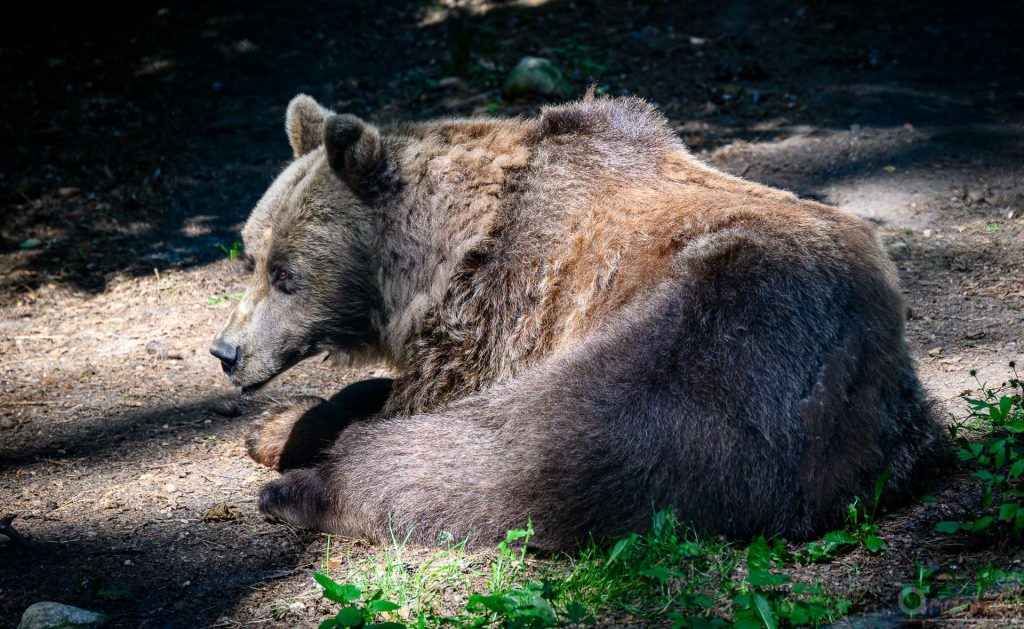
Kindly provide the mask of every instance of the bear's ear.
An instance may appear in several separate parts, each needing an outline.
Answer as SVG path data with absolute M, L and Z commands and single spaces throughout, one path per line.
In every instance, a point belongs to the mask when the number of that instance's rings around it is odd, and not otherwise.
M 324 121 L 332 112 L 318 104 L 311 96 L 300 94 L 291 100 L 287 108 L 286 117 L 286 130 L 295 158 L 301 157 L 319 146 L 322 140 L 322 132 Z
M 375 188 L 377 184 L 375 180 L 384 170 L 384 153 L 381 137 L 377 128 L 355 116 L 347 114 L 337 114 L 328 116 L 323 127 L 323 140 L 329 165 L 339 176 L 358 192 L 366 192 Z

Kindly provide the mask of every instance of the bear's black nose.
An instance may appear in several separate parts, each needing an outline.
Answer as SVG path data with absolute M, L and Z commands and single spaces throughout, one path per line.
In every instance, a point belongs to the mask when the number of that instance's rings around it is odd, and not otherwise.
M 210 353 L 221 361 L 223 370 L 228 373 L 233 369 L 237 362 L 239 357 L 239 347 L 221 338 L 215 339 L 210 348 Z

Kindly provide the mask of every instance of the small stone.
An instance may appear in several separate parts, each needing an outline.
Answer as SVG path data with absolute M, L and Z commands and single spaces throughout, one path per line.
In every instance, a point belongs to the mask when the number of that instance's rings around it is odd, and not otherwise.
M 67 198 L 78 195 L 80 193 L 80 189 L 77 187 L 73 187 L 70 186 L 58 188 L 57 192 L 57 196 L 63 198 Z
M 163 490 L 168 493 L 174 493 L 177 489 L 177 487 L 172 483 L 168 483 L 163 486 Z
M 504 95 L 511 97 L 529 95 L 558 96 L 566 96 L 570 90 L 560 71 L 555 64 L 546 58 L 527 56 L 521 59 L 509 74 L 503 88 Z
M 2 417 L 0 420 L 0 429 L 9 429 L 15 427 L 15 422 L 11 418 L 7 417 Z
M 40 602 L 32 605 L 23 613 L 18 629 L 69 629 L 99 627 L 107 623 L 107 617 L 103 614 L 54 602 Z
M 167 351 L 166 356 L 168 359 L 177 360 L 181 360 L 183 357 L 183 353 L 181 349 L 171 349 Z
M 928 351 L 928 355 L 933 357 L 936 356 L 940 355 L 943 350 L 944 349 L 940 347 L 936 347 Z

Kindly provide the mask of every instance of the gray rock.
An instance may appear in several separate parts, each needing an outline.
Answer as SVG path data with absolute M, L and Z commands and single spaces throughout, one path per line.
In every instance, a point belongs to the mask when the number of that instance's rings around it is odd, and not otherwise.
M 526 95 L 537 95 L 565 97 L 569 92 L 569 87 L 560 70 L 549 60 L 544 58 L 527 56 L 522 58 L 512 70 L 506 80 L 503 89 L 505 95 L 511 97 Z
M 25 611 L 21 619 L 18 629 L 73 629 L 99 627 L 107 623 L 107 617 L 103 614 L 82 609 L 54 602 L 41 602 L 32 605 Z

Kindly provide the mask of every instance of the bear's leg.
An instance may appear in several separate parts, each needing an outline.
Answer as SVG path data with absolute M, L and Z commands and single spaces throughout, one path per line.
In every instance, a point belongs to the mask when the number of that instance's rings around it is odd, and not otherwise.
M 259 509 L 270 520 L 298 527 L 377 541 L 409 537 L 411 542 L 432 545 L 441 540 L 469 539 L 470 545 L 489 545 L 501 540 L 509 529 L 524 528 L 531 519 L 536 534 L 530 544 L 543 551 L 567 550 L 591 533 L 599 537 L 639 528 L 649 521 L 652 505 L 667 506 L 670 502 L 649 492 L 645 442 L 623 438 L 621 430 L 634 434 L 633 427 L 615 424 L 623 414 L 618 390 L 609 396 L 582 372 L 566 385 L 568 375 L 542 373 L 528 382 L 516 381 L 451 405 L 436 414 L 390 417 L 352 423 L 339 437 L 320 466 L 291 471 L 262 488 Z M 603 394 L 599 400 L 584 397 L 595 392 Z
M 291 404 L 272 407 L 264 412 L 264 418 L 246 440 L 247 452 L 257 463 L 282 471 L 317 464 L 344 428 L 352 421 L 368 417 L 380 411 L 390 394 L 393 381 L 389 379 L 374 379 L 354 383 L 327 400 L 312 396 L 298 398 Z

